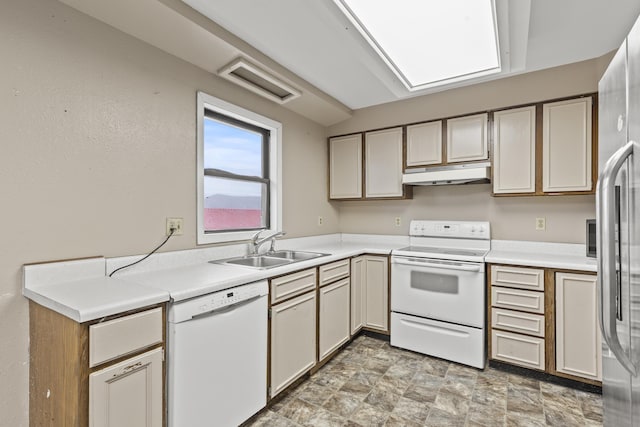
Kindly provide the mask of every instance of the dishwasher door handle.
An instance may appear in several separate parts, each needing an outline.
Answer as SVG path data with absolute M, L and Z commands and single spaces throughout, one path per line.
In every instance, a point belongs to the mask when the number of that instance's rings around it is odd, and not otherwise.
M 217 308 L 204 312 L 193 315 L 190 319 L 196 319 L 201 318 L 207 316 L 219 315 L 224 314 L 237 309 L 243 306 L 253 302 L 263 297 L 265 295 L 257 295 L 245 300 L 239 301 L 235 303 L 223 306 L 224 307 Z

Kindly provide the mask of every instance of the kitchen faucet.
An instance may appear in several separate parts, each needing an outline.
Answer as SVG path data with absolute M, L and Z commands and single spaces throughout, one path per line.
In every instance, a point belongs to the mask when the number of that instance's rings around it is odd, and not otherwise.
M 262 238 L 258 238 L 260 234 L 266 230 L 260 230 L 252 237 L 251 241 L 252 247 L 251 252 L 253 255 L 257 255 L 260 246 L 267 241 L 271 239 L 271 244 L 270 251 L 272 252 L 274 251 L 275 239 L 278 237 L 283 236 L 287 233 L 283 231 L 276 232 L 273 234 Z

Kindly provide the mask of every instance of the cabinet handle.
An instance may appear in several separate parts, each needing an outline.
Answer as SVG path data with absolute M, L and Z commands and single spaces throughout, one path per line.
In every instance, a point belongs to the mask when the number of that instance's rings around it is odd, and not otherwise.
M 143 367 L 143 363 L 140 361 L 133 364 L 127 366 L 118 372 L 113 374 L 112 377 L 113 378 L 119 377 L 126 374 L 130 372 L 138 369 L 142 367 Z
M 280 286 L 288 283 L 302 279 L 313 276 L 315 273 L 315 271 L 312 271 L 305 274 L 297 276 L 292 277 L 288 277 L 287 280 L 283 280 L 276 283 L 276 286 Z

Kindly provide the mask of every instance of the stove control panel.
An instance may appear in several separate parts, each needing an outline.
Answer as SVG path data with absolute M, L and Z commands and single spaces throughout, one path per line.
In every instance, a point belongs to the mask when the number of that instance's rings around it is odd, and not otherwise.
M 410 236 L 429 237 L 439 237 L 460 238 L 490 240 L 490 223 L 478 221 L 474 222 L 460 221 L 442 221 L 420 220 L 412 220 L 410 224 L 410 228 L 409 232 Z

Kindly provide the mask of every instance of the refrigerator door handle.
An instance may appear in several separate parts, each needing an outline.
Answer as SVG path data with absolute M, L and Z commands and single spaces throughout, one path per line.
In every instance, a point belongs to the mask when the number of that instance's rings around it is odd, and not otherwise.
M 603 338 L 622 366 L 632 375 L 636 376 L 636 368 L 621 346 L 617 332 L 617 306 L 616 299 L 617 289 L 616 256 L 615 221 L 616 213 L 615 180 L 617 175 L 627 158 L 633 154 L 634 142 L 630 140 L 627 144 L 614 153 L 606 163 L 598 181 L 596 193 L 596 199 L 598 216 L 597 233 L 597 243 L 598 281 L 599 317 Z

